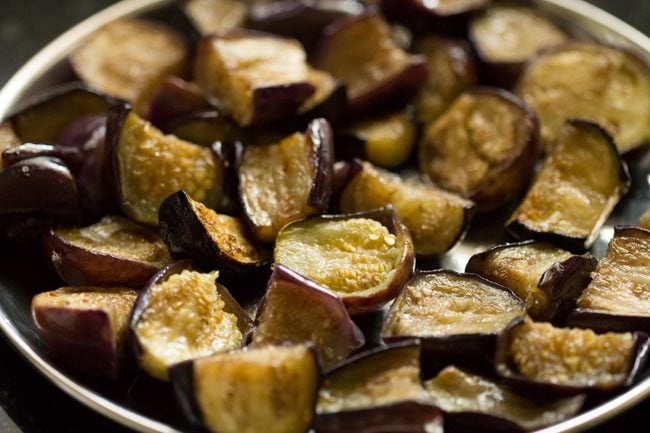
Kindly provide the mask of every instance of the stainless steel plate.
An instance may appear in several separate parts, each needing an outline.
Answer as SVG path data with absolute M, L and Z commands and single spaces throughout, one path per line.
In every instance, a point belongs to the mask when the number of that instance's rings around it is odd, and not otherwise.
M 39 371 L 61 389 L 82 403 L 117 422 L 141 432 L 171 433 L 187 430 L 188 425 L 178 416 L 169 387 L 139 375 L 133 382 L 109 384 L 79 376 L 57 365 L 46 348 L 39 341 L 30 316 L 30 304 L 33 294 L 53 288 L 56 280 L 38 256 L 15 252 L 2 248 L 0 254 L 0 329 L 23 357 Z M 125 0 L 110 7 L 84 21 L 55 40 L 42 50 L 18 71 L 0 93 L 0 119 L 5 117 L 24 97 L 65 79 L 70 74 L 65 58 L 87 36 L 99 27 L 116 18 L 153 13 L 158 18 L 172 17 L 169 23 L 174 25 L 173 14 L 168 14 L 171 0 Z M 570 25 L 574 29 L 604 42 L 630 48 L 646 58 L 650 57 L 650 39 L 626 24 L 597 8 L 579 0 L 532 0 L 537 6 Z M 650 152 L 636 152 L 629 160 L 634 179 L 633 190 L 618 207 L 602 231 L 594 249 L 595 255 L 602 256 L 613 231 L 613 225 L 619 223 L 634 223 L 643 210 L 650 207 Z M 543 430 L 537 433 L 565 433 L 582 431 L 622 412 L 650 396 L 650 374 L 647 370 L 635 386 L 570 420 Z M 472 230 L 465 241 L 442 259 L 442 265 L 452 269 L 462 269 L 470 255 L 501 239 L 503 233 L 499 226 L 489 224 L 485 221 L 476 221 L 481 230 Z

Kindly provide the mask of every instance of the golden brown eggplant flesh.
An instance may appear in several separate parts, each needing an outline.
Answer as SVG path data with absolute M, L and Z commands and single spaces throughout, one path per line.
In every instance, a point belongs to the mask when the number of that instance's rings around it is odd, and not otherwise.
M 200 89 L 193 83 L 188 82 L 176 76 L 168 76 L 156 90 L 152 94 L 151 100 L 145 118 L 160 129 L 165 130 L 168 124 L 176 119 L 184 117 L 196 112 L 200 112 L 214 109 L 203 96 Z
M 108 288 L 107 287 L 64 287 L 57 290 L 38 294 L 32 299 L 31 310 L 36 329 L 43 342 L 50 348 L 57 359 L 71 368 L 91 375 L 118 378 L 128 367 L 127 339 L 128 335 L 128 320 L 138 293 L 131 289 L 119 287 Z
M 520 243 L 499 245 L 471 257 L 466 266 L 466 272 L 475 273 L 508 288 L 525 302 L 528 314 L 535 320 L 557 323 L 565 318 L 566 314 L 574 305 L 576 300 L 591 281 L 591 272 L 596 269 L 597 261 L 590 253 L 578 256 L 550 244 L 531 241 L 525 241 Z
M 649 343 L 647 333 L 616 333 L 596 334 L 592 329 L 557 328 L 548 323 L 542 322 L 536 323 L 527 318 L 513 320 L 499 338 L 494 362 L 497 373 L 511 386 L 532 394 L 553 396 L 576 395 L 587 391 L 604 392 L 631 385 L 648 358 Z
M 292 134 L 278 143 L 246 147 L 238 168 L 239 188 L 240 198 L 245 216 L 258 239 L 265 242 L 273 242 L 281 228 L 288 223 L 326 210 L 329 204 L 332 188 L 333 166 L 333 134 L 329 123 L 323 119 L 314 119 L 308 126 L 306 132 Z
M 389 26 L 379 15 L 365 14 L 360 16 L 339 20 L 324 29 L 323 39 L 316 53 L 314 61 L 316 67 L 325 71 L 344 82 L 346 86 L 350 110 L 358 112 L 392 100 L 403 99 L 411 95 L 427 80 L 428 70 L 426 61 L 423 57 L 406 53 L 392 40 Z
M 340 197 L 340 211 L 346 213 L 361 212 L 389 205 L 393 206 L 397 215 L 410 232 L 418 257 L 425 257 L 443 253 L 452 248 L 465 234 L 474 213 L 474 203 L 456 195 L 444 191 L 430 184 L 416 180 L 403 180 L 395 174 L 378 168 L 367 162 L 355 160 L 345 177 L 350 178 L 345 184 Z
M 504 90 L 493 88 L 479 88 L 464 92 L 443 115 L 433 122 L 426 125 L 418 150 L 419 167 L 434 183 L 447 190 L 474 201 L 479 211 L 489 211 L 504 205 L 518 196 L 527 186 L 540 153 L 538 141 L 538 127 L 535 114 L 519 99 Z
M 641 216 L 639 219 L 638 226 L 644 229 L 649 230 L 650 230 L 650 210 L 646 210 Z
M 427 400 L 444 411 L 445 420 L 462 431 L 496 431 L 519 432 L 535 430 L 561 422 L 576 415 L 585 402 L 585 394 L 562 399 L 542 398 L 532 398 L 524 394 L 517 393 L 490 379 L 461 370 L 454 366 L 449 366 L 442 370 L 436 377 L 425 382 L 424 387 L 427 394 Z
M 252 321 L 224 287 L 217 283 L 218 271 L 203 273 L 195 271 L 185 262 L 177 262 L 170 265 L 155 275 L 140 293 L 130 319 L 130 326 L 135 354 L 140 367 L 148 374 L 160 380 L 169 380 L 169 368 L 177 363 L 211 355 L 216 353 L 239 348 L 244 345 L 252 328 Z
M 618 226 L 609 244 L 605 258 L 599 263 L 592 280 L 577 301 L 575 310 L 571 312 L 567 320 L 571 326 L 588 327 L 598 331 L 639 331 L 650 332 L 650 256 L 650 230 L 636 227 Z
M 466 28 L 467 22 L 472 15 L 490 5 L 491 0 L 438 0 L 434 1 L 422 0 L 380 0 L 381 10 L 384 15 L 392 21 L 398 21 L 418 33 L 429 33 L 433 31 L 457 35 L 463 35 Z
M 266 292 L 256 319 L 257 325 L 250 342 L 252 347 L 293 344 L 313 344 L 318 353 L 321 366 L 326 370 L 343 361 L 351 353 L 362 346 L 365 340 L 363 334 L 351 319 L 341 298 L 327 289 L 277 263 L 269 280 Z
M 141 226 L 125 218 L 117 216 L 106 216 L 93 225 L 80 228 L 53 228 L 44 238 L 44 249 L 46 255 L 61 278 L 69 285 L 86 285 L 107 287 L 114 286 L 124 286 L 139 289 L 156 273 L 172 261 L 165 245 L 159 235 L 148 227 Z
M 585 121 L 575 119 L 568 122 L 561 136 L 544 161 L 525 197 L 506 224 L 509 232 L 519 239 L 531 239 L 546 240 L 563 245 L 570 250 L 580 251 L 590 247 L 602 225 L 622 196 L 626 194 L 630 186 L 630 176 L 626 164 L 620 157 L 610 136 L 598 125 Z
M 274 346 L 228 352 L 177 365 L 171 371 L 172 382 L 177 399 L 187 418 L 194 424 L 215 433 L 305 433 L 312 423 L 320 379 L 317 359 L 310 347 L 303 345 L 291 346 Z
M 378 310 L 394 298 L 413 272 L 414 262 L 413 244 L 406 228 L 390 208 L 370 212 L 342 215 L 324 215 L 295 222 L 284 227 L 279 234 L 274 248 L 274 259 L 276 264 L 281 264 L 303 276 L 312 280 L 340 296 L 351 314 L 359 314 Z
M 201 35 L 208 35 L 216 32 L 244 27 L 246 23 L 249 9 L 254 0 L 177 0 L 184 12 Z
M 516 93 L 529 104 L 539 117 L 543 147 L 550 150 L 563 133 L 565 122 L 571 118 L 580 118 L 589 120 L 600 125 L 613 137 L 620 153 L 627 152 L 650 140 L 650 66 L 631 52 L 593 43 L 582 42 L 568 44 L 542 52 L 528 63 L 516 87 Z

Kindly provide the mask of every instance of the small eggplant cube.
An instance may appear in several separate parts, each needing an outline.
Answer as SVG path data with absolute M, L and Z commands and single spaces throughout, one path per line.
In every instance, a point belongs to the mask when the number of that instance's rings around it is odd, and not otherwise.
M 208 35 L 220 31 L 233 29 L 243 27 L 246 23 L 249 9 L 254 0 L 178 0 L 183 10 L 190 20 L 194 25 L 201 35 Z
M 208 110 L 213 108 L 206 100 L 201 93 L 200 89 L 194 84 L 175 76 L 169 76 L 165 80 L 156 90 L 152 95 L 146 118 L 153 124 L 162 129 L 166 129 L 165 127 L 172 121 L 195 112 Z

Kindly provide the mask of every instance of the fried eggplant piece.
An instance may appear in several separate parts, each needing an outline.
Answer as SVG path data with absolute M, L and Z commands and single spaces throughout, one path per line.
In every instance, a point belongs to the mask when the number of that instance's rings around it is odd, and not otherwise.
M 346 109 L 348 104 L 346 88 L 343 83 L 326 72 L 314 69 L 310 69 L 308 76 L 308 81 L 314 86 L 315 90 L 313 94 L 302 104 L 298 111 L 299 119 L 306 119 L 309 121 L 315 118 L 324 118 L 329 121 L 339 119 Z
M 40 157 L 50 157 L 60 159 L 70 168 L 72 172 L 78 172 L 80 167 L 83 163 L 83 153 L 77 148 L 55 145 L 26 143 L 9 148 L 2 153 L 2 161 L 5 167 L 13 165 L 20 161 L 31 158 Z
M 481 88 L 463 93 L 441 117 L 427 125 L 419 144 L 418 155 L 420 170 L 439 186 L 474 201 L 480 211 L 490 211 L 512 200 L 525 189 L 533 172 L 539 153 L 538 126 L 535 114 L 520 100 L 504 90 L 489 88 Z
M 548 323 L 536 323 L 528 319 L 519 319 L 513 321 L 500 337 L 495 356 L 495 365 L 497 373 L 513 386 L 521 389 L 546 395 L 574 395 L 588 391 L 607 391 L 630 385 L 645 364 L 648 354 L 648 335 L 641 333 L 615 333 L 597 334 L 591 329 L 557 328 Z
M 122 286 L 140 288 L 155 274 L 172 261 L 167 248 L 158 234 L 149 228 L 138 225 L 125 218 L 117 216 L 106 216 L 93 225 L 81 228 L 62 228 L 52 229 L 44 238 L 44 247 L 46 255 L 61 278 L 69 285 L 114 286 Z
M 21 140 L 16 134 L 11 124 L 8 120 L 4 122 L 0 123 L 0 156 L 3 156 L 0 159 L 0 171 L 8 165 L 5 161 L 4 152 L 22 144 Z
M 127 349 L 128 320 L 138 293 L 132 289 L 117 287 L 113 288 L 83 287 L 64 287 L 57 290 L 38 294 L 32 299 L 31 310 L 36 329 L 41 339 L 52 351 L 56 358 L 73 369 L 97 376 L 103 376 L 117 379 L 126 368 L 128 360 Z
M 148 375 L 161 380 L 169 380 L 169 367 L 180 362 L 207 356 L 220 352 L 239 348 L 243 346 L 252 328 L 252 321 L 224 287 L 215 282 L 219 272 L 200 273 L 191 269 L 187 263 L 177 262 L 167 267 L 154 276 L 140 294 L 137 301 L 130 320 L 130 325 L 135 351 L 140 366 Z
M 510 289 L 526 303 L 527 312 L 534 320 L 558 322 L 563 319 L 591 280 L 590 273 L 596 269 L 597 260 L 589 254 L 579 256 L 549 244 L 531 241 L 526 241 L 521 243 L 500 245 L 491 248 L 484 252 L 472 256 L 466 266 L 466 272 L 475 273 Z
M 258 146 L 249 146 L 245 148 L 238 171 L 240 197 L 245 216 L 253 229 L 255 235 L 260 241 L 273 242 L 281 228 L 288 223 L 324 211 L 328 207 L 332 188 L 333 166 L 333 134 L 329 123 L 323 119 L 315 119 L 309 124 L 305 133 L 296 133 L 284 138 L 280 143 Z
M 614 48 L 586 42 L 568 44 L 557 48 L 545 51 L 528 63 L 516 87 L 516 92 L 537 113 L 540 123 L 542 144 L 549 150 L 561 136 L 567 119 L 580 118 L 598 123 L 613 137 L 620 153 L 632 150 L 650 140 L 650 67 L 633 53 Z
M 183 75 L 188 66 L 188 50 L 187 42 L 182 35 L 175 30 L 162 23 L 133 18 L 121 18 L 110 23 L 91 34 L 76 51 L 70 55 L 70 61 L 77 75 L 85 82 L 101 91 L 132 103 L 139 114 L 147 113 L 152 94 L 168 75 Z
M 368 212 L 344 215 L 325 215 L 291 223 L 284 227 L 279 234 L 274 248 L 274 259 L 276 264 L 281 264 L 325 287 L 340 296 L 351 314 L 358 314 L 378 310 L 394 298 L 413 272 L 414 262 L 413 244 L 406 228 L 390 208 Z
M 414 31 L 426 33 L 434 30 L 447 33 L 460 34 L 464 32 L 467 21 L 472 15 L 490 5 L 491 0 L 438 0 L 434 1 L 424 0 L 380 0 L 381 10 L 388 19 L 402 23 Z
M 350 109 L 358 112 L 390 100 L 406 98 L 412 94 L 427 80 L 428 69 L 425 57 L 407 54 L 392 40 L 389 26 L 379 15 L 366 14 L 338 21 L 325 28 L 323 39 L 313 60 L 316 67 L 325 71 L 344 82 L 346 86 Z
M 211 149 L 181 140 L 171 135 L 165 135 L 146 121 L 139 117 L 126 106 L 115 106 L 109 112 L 107 142 L 111 151 L 114 171 L 123 211 L 135 221 L 151 225 L 157 225 L 159 207 L 163 200 L 173 193 L 183 189 L 193 198 L 212 208 L 219 206 L 224 198 L 224 171 L 223 162 L 219 160 Z
M 220 31 L 244 27 L 246 23 L 249 9 L 254 0 L 177 0 L 183 10 L 200 34 L 207 35 Z
M 649 230 L 650 230 L 650 210 L 646 210 L 639 219 L 639 223 L 638 225 L 642 228 Z
M 375 167 L 367 162 L 356 160 L 353 164 L 351 178 L 343 190 L 340 200 L 340 211 L 347 213 L 358 212 L 391 205 L 411 234 L 418 256 L 429 256 L 442 253 L 452 248 L 466 231 L 473 214 L 474 203 L 455 195 L 441 190 L 429 184 L 414 180 L 404 180 L 389 172 Z
M 429 400 L 445 412 L 445 420 L 463 431 L 498 431 L 519 432 L 536 430 L 563 421 L 576 415 L 585 402 L 585 396 L 581 395 L 562 399 L 534 398 L 513 392 L 502 385 L 484 377 L 466 372 L 450 365 L 441 371 L 436 377 L 425 382 L 424 386 Z
M 343 361 L 351 353 L 362 346 L 365 341 L 362 333 L 350 317 L 341 298 L 325 288 L 279 264 L 275 268 L 269 281 L 267 290 L 257 317 L 257 326 L 252 335 L 251 343 L 253 347 L 259 346 L 310 343 L 317 349 L 321 366 L 326 370 Z
M 650 333 L 650 230 L 634 227 L 618 226 L 609 244 L 605 258 L 599 263 L 592 280 L 576 303 L 576 307 L 567 320 L 571 326 L 588 327 L 598 331 L 630 331 L 639 330 Z
M 241 126 L 257 125 L 281 120 L 297 113 L 306 101 L 314 94 L 316 89 L 310 81 L 310 74 L 312 70 L 306 62 L 306 55 L 302 46 L 298 41 L 267 34 L 248 31 L 232 31 L 227 33 L 219 33 L 204 38 L 199 44 L 194 69 L 194 74 L 196 82 L 206 95 L 211 98 Z
M 201 93 L 201 90 L 193 83 L 188 82 L 176 76 L 168 76 L 156 90 L 152 95 L 147 114 L 146 119 L 161 129 L 166 130 L 169 123 L 175 119 L 185 117 L 196 112 L 202 112 L 214 109 L 206 100 Z
M 190 421 L 215 433 L 305 433 L 312 423 L 320 379 L 318 363 L 315 354 L 308 346 L 299 345 L 286 347 L 274 346 L 223 353 L 175 366 L 171 372 L 172 383 L 181 407 Z
M 218 110 L 210 109 L 212 110 L 194 112 L 184 116 L 175 119 L 167 124 L 165 131 L 183 140 L 204 146 L 211 146 L 214 142 L 229 143 L 233 143 L 248 138 L 248 134 L 233 121 Z
M 600 228 L 614 207 L 630 187 L 630 176 L 625 162 L 621 160 L 610 136 L 600 126 L 581 120 L 569 120 L 560 138 L 548 155 L 523 201 L 511 216 L 507 223 L 507 230 L 516 237 L 523 239 L 532 238 L 542 240 L 548 240 L 565 245 L 570 250 L 584 250 L 591 246 Z

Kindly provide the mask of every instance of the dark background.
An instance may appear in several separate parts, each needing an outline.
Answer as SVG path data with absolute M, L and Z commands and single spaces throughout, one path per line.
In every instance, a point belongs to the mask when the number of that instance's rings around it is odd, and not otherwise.
M 125 429 L 86 408 L 62 392 L 41 376 L 25 361 L 17 355 L 4 339 L 0 338 L 0 433 L 129 433 Z M 72 25 L 104 7 L 113 4 L 115 0 L 0 0 L 0 87 L 24 63 L 43 46 Z M 590 0 L 594 4 L 621 18 L 645 33 L 650 33 L 650 0 Z M 590 432 L 592 433 L 646 431 L 650 417 L 650 400 L 625 414 Z

